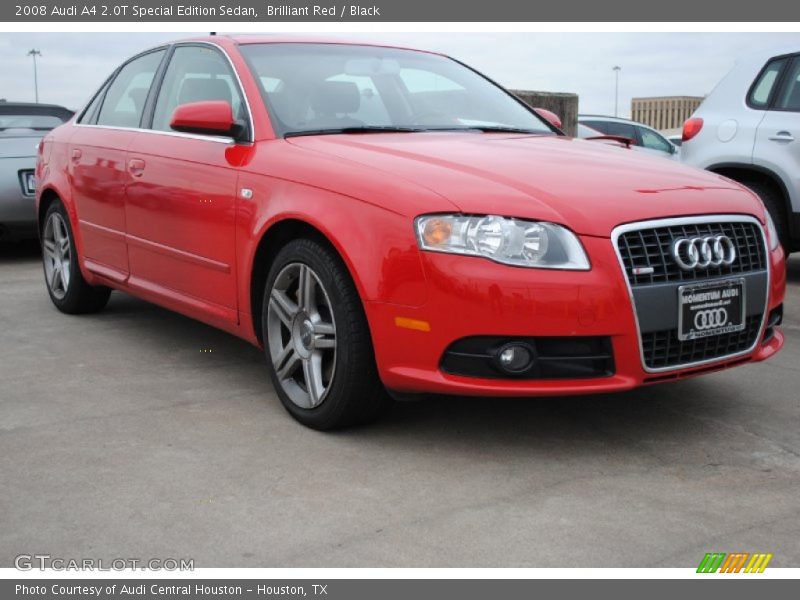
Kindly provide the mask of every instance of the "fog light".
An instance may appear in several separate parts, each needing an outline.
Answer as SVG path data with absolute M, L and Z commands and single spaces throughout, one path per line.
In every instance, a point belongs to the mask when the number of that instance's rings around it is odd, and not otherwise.
M 496 356 L 499 366 L 505 371 L 515 373 L 525 371 L 531 366 L 533 359 L 533 354 L 531 350 L 528 346 L 520 344 L 508 344 L 499 349 Z

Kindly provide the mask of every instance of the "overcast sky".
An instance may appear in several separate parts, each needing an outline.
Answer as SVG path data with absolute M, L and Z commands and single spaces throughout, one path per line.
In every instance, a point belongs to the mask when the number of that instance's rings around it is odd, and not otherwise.
M 629 116 L 631 97 L 670 95 L 706 95 L 737 59 L 751 50 L 800 45 L 800 34 L 796 33 L 551 33 L 377 33 L 373 34 L 351 34 L 343 36 L 442 51 L 471 65 L 509 88 L 578 93 L 581 112 L 607 114 L 614 113 L 614 64 L 622 67 L 620 78 L 620 116 Z M 32 58 L 27 56 L 28 49 L 37 48 L 43 53 L 38 61 L 40 101 L 79 108 L 112 70 L 123 60 L 138 51 L 167 40 L 191 37 L 186 34 L 150 33 L 0 33 L 0 97 L 13 101 L 34 101 Z

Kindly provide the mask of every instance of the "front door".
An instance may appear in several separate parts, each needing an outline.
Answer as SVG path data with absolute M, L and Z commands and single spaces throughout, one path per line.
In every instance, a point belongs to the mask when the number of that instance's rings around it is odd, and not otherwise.
M 151 132 L 142 132 L 129 147 L 128 164 L 132 178 L 127 190 L 126 209 L 131 285 L 144 287 L 162 295 L 172 296 L 226 321 L 238 321 L 235 260 L 235 227 L 238 171 L 229 160 L 235 143 L 229 138 L 175 134 L 169 125 L 173 111 L 180 104 L 208 100 L 223 100 L 231 103 L 235 114 L 242 108 L 241 95 L 226 58 L 216 49 L 209 46 L 187 45 L 176 47 L 168 65 L 153 112 Z

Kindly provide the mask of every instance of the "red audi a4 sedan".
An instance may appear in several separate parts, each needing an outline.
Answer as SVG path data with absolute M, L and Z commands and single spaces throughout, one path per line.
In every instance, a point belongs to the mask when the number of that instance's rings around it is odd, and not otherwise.
M 139 54 L 118 68 L 77 116 L 42 140 L 37 167 L 37 201 L 47 289 L 55 307 L 68 314 L 101 310 L 113 289 L 125 291 L 235 334 L 264 349 L 272 382 L 285 408 L 304 425 L 325 430 L 377 417 L 393 396 L 425 393 L 494 396 L 534 396 L 609 392 L 696 375 L 770 357 L 780 349 L 785 260 L 773 225 L 759 199 L 734 181 L 611 145 L 569 138 L 501 87 L 456 60 L 434 53 L 383 46 L 295 39 L 210 37 L 164 45 Z

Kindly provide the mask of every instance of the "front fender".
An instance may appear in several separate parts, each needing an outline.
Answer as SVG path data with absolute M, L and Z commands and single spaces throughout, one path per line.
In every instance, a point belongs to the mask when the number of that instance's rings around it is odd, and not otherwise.
M 427 288 L 411 219 L 387 209 L 347 196 L 299 183 L 280 180 L 270 177 L 242 174 L 238 186 L 252 190 L 252 197 L 246 200 L 240 197 L 237 209 L 237 259 L 240 311 L 244 316 L 252 314 L 250 287 L 256 256 L 261 242 L 273 226 L 289 219 L 300 221 L 316 229 L 332 244 L 345 262 L 363 302 L 373 301 L 408 306 L 420 306 L 427 301 Z

